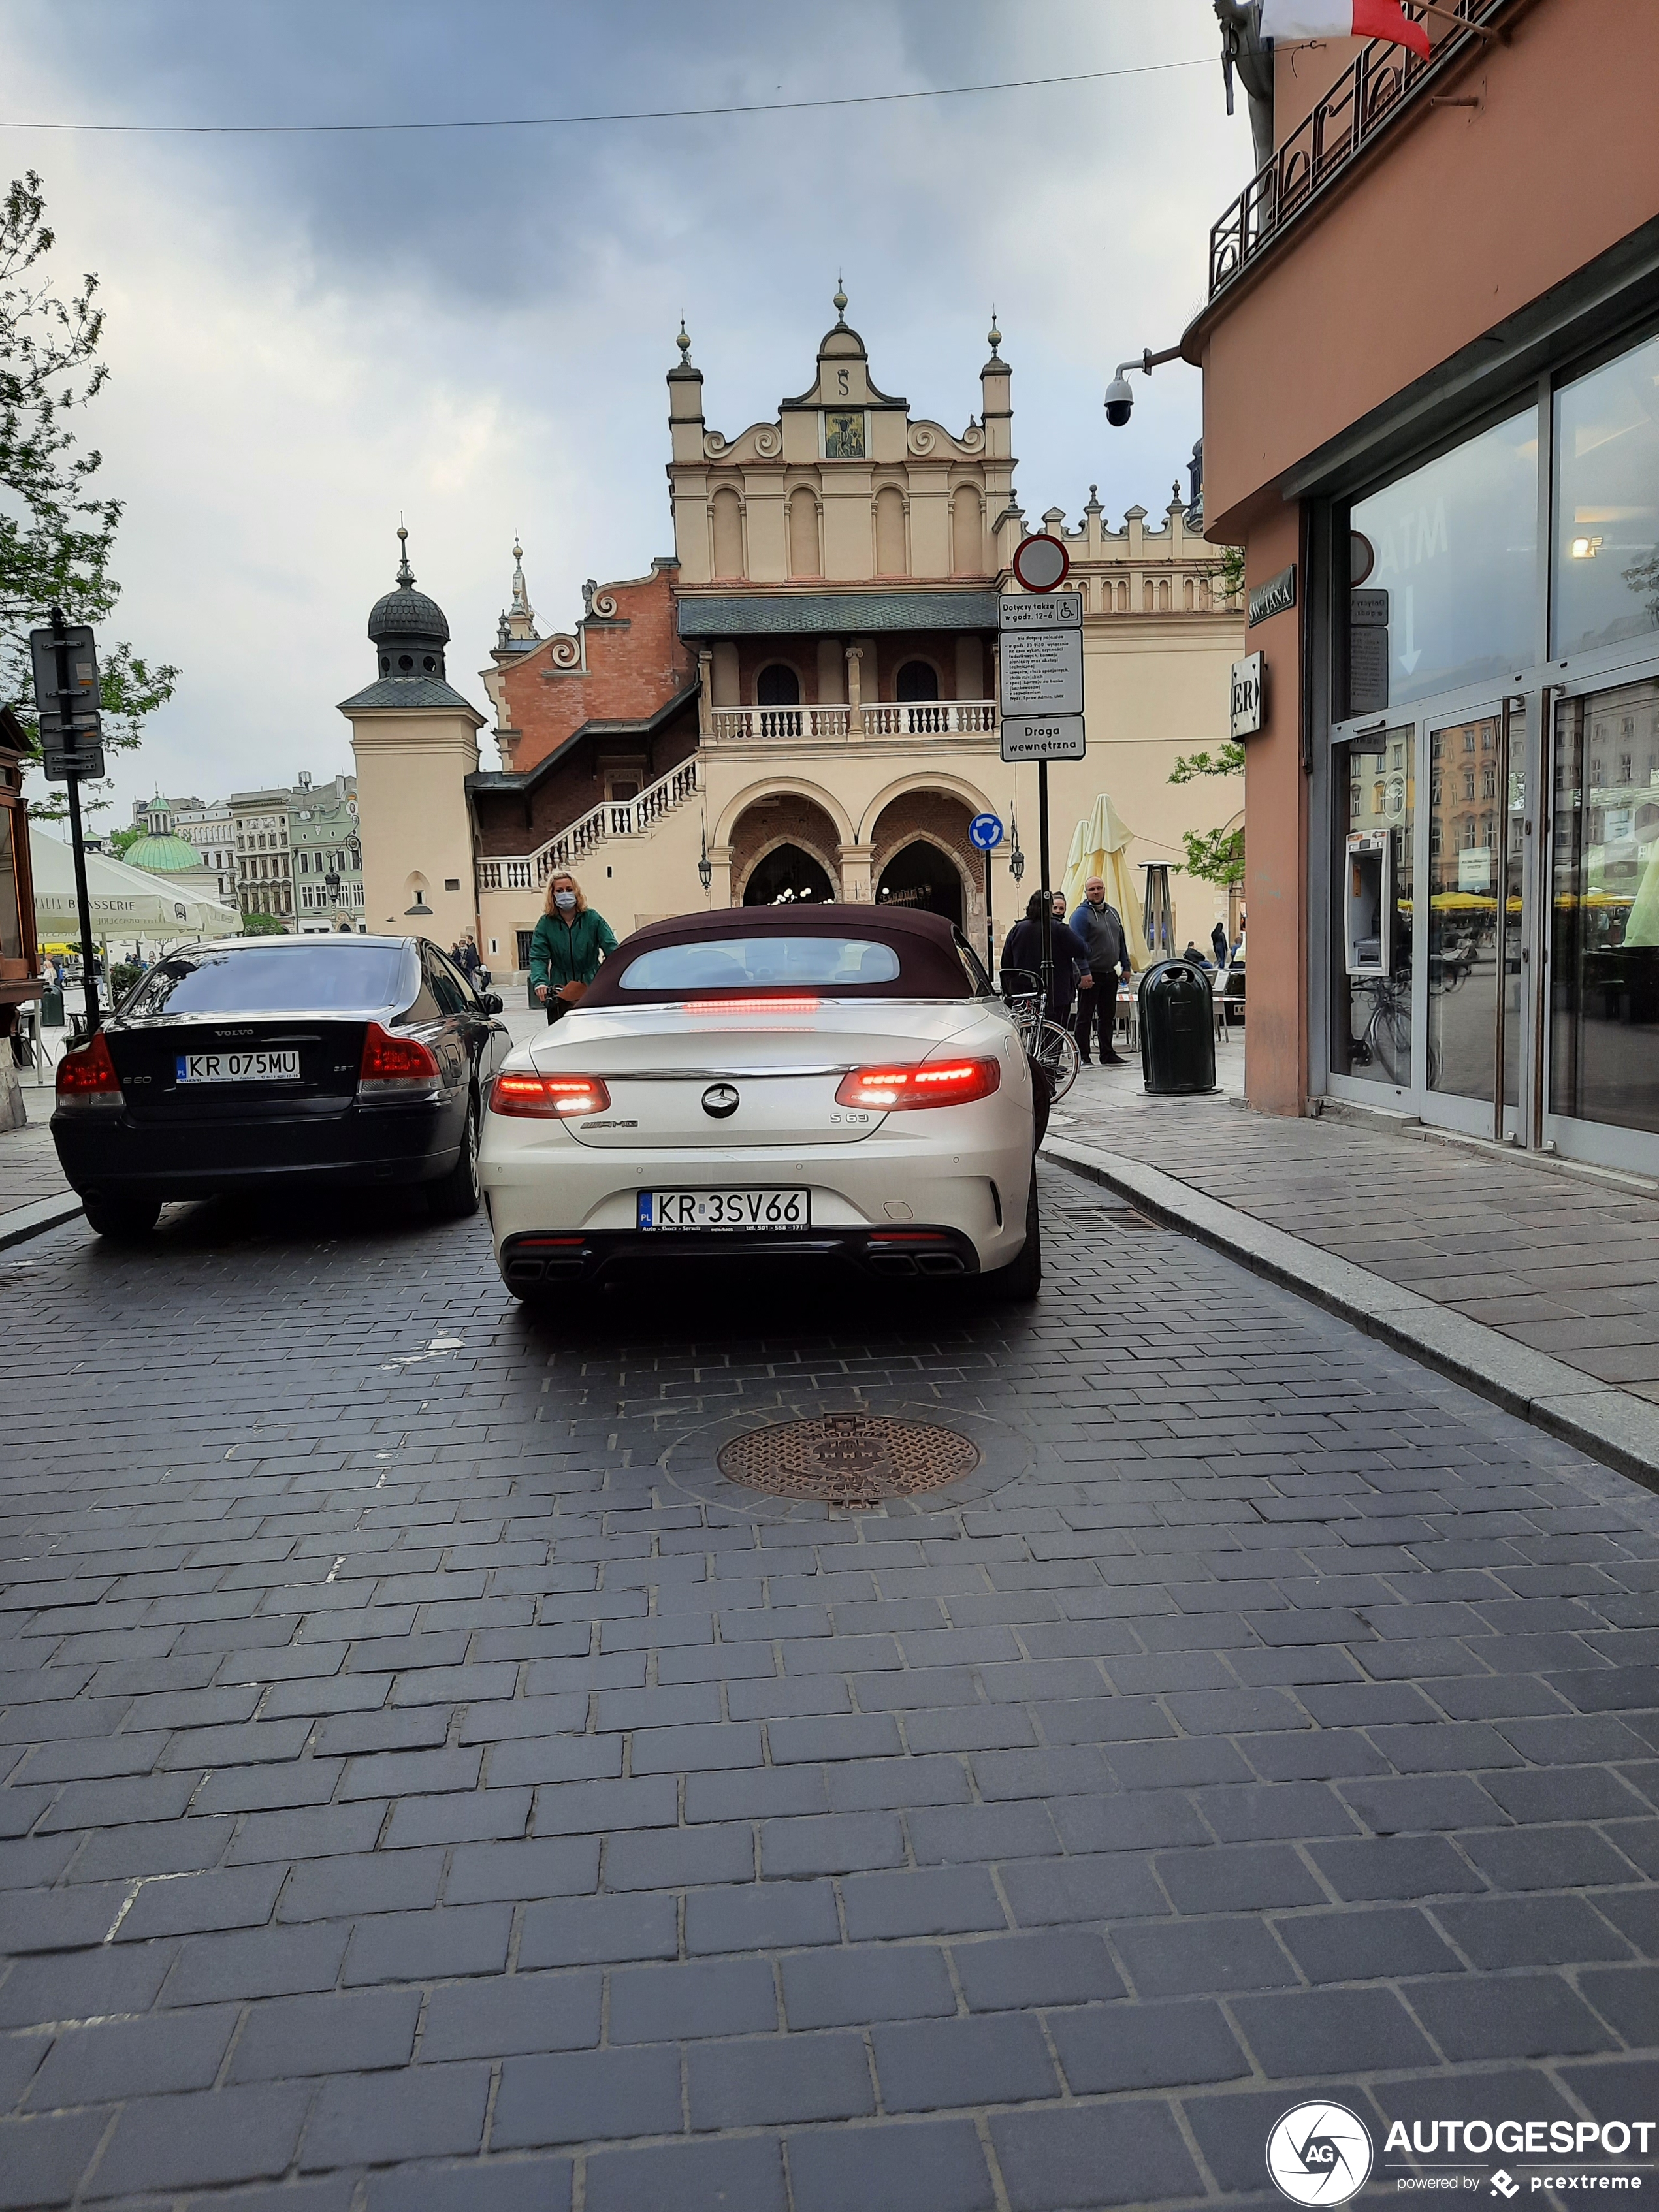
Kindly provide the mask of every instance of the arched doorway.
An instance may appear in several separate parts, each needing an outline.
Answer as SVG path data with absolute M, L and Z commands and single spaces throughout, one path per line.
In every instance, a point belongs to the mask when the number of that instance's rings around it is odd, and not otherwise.
M 787 842 L 776 846 L 760 860 L 749 875 L 743 889 L 744 905 L 830 902 L 836 895 L 829 874 L 820 862 L 799 846 Z
M 762 707 L 793 707 L 800 704 L 801 696 L 799 678 L 796 670 L 786 664 L 774 662 L 760 671 L 757 685 L 757 704 Z
M 902 664 L 897 672 L 896 681 L 896 696 L 899 702 L 934 702 L 939 698 L 939 676 L 935 668 L 930 663 L 912 659 Z
M 915 839 L 895 854 L 882 871 L 876 894 L 878 902 L 898 904 L 945 916 L 960 928 L 963 922 L 963 885 L 957 866 L 937 846 L 924 839 Z

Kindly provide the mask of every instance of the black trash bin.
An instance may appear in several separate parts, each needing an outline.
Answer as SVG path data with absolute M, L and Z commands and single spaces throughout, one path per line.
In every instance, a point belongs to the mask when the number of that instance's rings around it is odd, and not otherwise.
M 1139 1014 L 1145 1088 L 1149 1094 L 1194 1094 L 1216 1090 L 1212 993 L 1208 974 L 1194 963 L 1180 958 L 1167 958 L 1154 964 L 1144 975 L 1139 988 Z
M 65 1020 L 64 991 L 60 989 L 44 991 L 40 1004 L 40 1024 L 41 1028 L 64 1028 Z

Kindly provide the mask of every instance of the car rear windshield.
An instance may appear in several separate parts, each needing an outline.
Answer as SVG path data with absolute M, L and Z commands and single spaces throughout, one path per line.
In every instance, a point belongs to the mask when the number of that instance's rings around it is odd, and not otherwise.
M 617 979 L 622 992 L 663 993 L 758 990 L 805 987 L 829 991 L 890 983 L 900 976 L 900 959 L 892 946 L 874 940 L 828 936 L 767 935 L 750 938 L 722 937 L 659 946 L 634 958 Z
M 337 1010 L 372 1010 L 391 1006 L 398 994 L 404 949 L 398 945 L 349 944 L 343 939 L 313 945 L 193 951 L 173 956 L 155 966 L 120 1010 L 125 1017 L 210 1013 L 284 1013 Z

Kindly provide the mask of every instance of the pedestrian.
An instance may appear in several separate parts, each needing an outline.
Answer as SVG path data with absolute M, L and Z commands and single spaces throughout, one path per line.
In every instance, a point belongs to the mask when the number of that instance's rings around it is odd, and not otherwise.
M 477 948 L 470 936 L 464 936 L 458 943 L 454 956 L 456 963 L 476 988 L 482 965 Z
M 1218 969 L 1224 969 L 1228 963 L 1228 942 L 1226 931 L 1221 921 L 1218 920 L 1211 933 L 1211 943 L 1214 955 L 1214 965 Z
M 1081 941 L 1061 915 L 1053 918 L 1050 936 L 1054 981 L 1046 1018 L 1068 1027 L 1073 1018 L 1074 994 L 1079 972 L 1086 969 L 1086 951 Z M 1042 957 L 1042 921 L 1043 895 L 1039 889 L 1028 899 L 1025 917 L 1012 927 L 1003 947 L 1001 967 L 1018 969 L 1040 975 Z
M 558 1021 L 582 996 L 604 957 L 616 949 L 617 939 L 603 917 L 588 906 L 577 879 L 568 872 L 558 872 L 549 880 L 543 917 L 538 922 L 532 939 L 530 963 L 531 981 L 537 999 L 544 1006 L 549 1024 Z
M 1119 913 L 1106 902 L 1104 880 L 1095 876 L 1085 882 L 1084 900 L 1071 916 L 1070 927 L 1083 942 L 1087 971 L 1079 976 L 1079 1011 L 1075 1032 L 1082 1065 L 1090 1061 L 1091 1036 L 1097 1025 L 1100 1061 L 1104 1065 L 1122 1062 L 1113 1044 L 1116 994 L 1120 977 L 1133 973 L 1126 934 Z
M 1182 957 L 1207 971 L 1211 969 L 1212 963 L 1190 939 Z

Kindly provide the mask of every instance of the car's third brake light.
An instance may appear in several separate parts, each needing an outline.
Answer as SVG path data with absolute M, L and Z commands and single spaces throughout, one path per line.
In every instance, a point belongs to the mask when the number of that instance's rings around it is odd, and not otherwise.
M 820 1001 L 817 996 L 809 995 L 757 997 L 747 998 L 723 998 L 685 1001 L 685 1011 L 694 1014 L 725 1017 L 757 1013 L 792 1015 L 811 1014 L 818 1011 Z
M 969 1103 L 989 1096 L 1000 1087 L 1000 1062 L 993 1057 L 860 1068 L 844 1077 L 836 1093 L 837 1103 L 885 1111 Z
M 563 1118 L 605 1111 L 611 1103 L 607 1085 L 598 1077 L 511 1071 L 498 1075 L 490 1091 L 489 1109 L 501 1115 L 533 1118 Z
M 125 1107 L 124 1094 L 105 1035 L 100 1030 L 84 1043 L 69 1049 L 61 1059 L 56 1075 L 57 1104 L 61 1112 L 121 1112 Z
M 430 1048 L 418 1039 L 391 1034 L 376 1022 L 367 1025 L 360 1064 L 357 1094 L 363 1102 L 390 1101 L 430 1096 L 441 1087 L 441 1079 L 438 1061 Z

